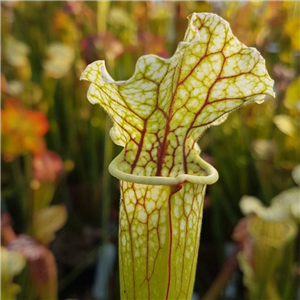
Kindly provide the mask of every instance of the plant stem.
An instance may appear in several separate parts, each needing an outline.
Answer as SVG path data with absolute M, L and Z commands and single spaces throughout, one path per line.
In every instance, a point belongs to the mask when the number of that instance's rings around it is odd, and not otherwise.
M 97 31 L 100 32 L 105 32 L 106 30 L 106 17 L 108 13 L 109 9 L 110 3 L 109 1 L 97 1 Z
M 276 300 L 280 299 L 275 285 L 274 284 L 273 280 L 275 269 L 278 263 L 278 250 L 270 247 L 268 254 L 267 261 L 259 268 L 257 268 L 257 287 L 254 294 L 252 298 L 254 300 L 259 300 L 272 299 Z M 269 294 L 272 294 L 272 298 L 268 298 Z M 260 260 L 256 263 L 261 264 Z
M 25 192 L 24 211 L 26 211 L 26 233 L 30 235 L 31 233 L 32 235 L 33 219 L 33 208 L 34 210 L 33 195 L 32 190 L 30 186 L 30 183 L 32 179 L 32 155 L 33 154 L 29 153 L 24 156 L 24 164 L 25 184 Z
M 109 135 L 109 131 L 112 125 L 110 118 L 106 115 L 105 138 L 104 155 L 103 178 L 102 201 L 102 227 L 104 235 L 103 236 L 103 243 L 107 242 L 109 238 L 108 234 L 109 230 L 110 205 L 111 203 L 111 194 L 112 178 L 108 171 L 109 162 L 112 161 L 113 153 L 113 145 Z
M 221 270 L 211 286 L 207 292 L 202 299 L 203 300 L 212 300 L 217 299 L 218 296 L 224 288 L 228 281 L 230 280 L 231 276 L 237 268 L 238 264 L 237 259 L 237 254 L 238 250 L 239 249 L 235 248 L 234 249 L 230 255 L 225 262 Z
M 80 263 L 75 266 L 68 274 L 59 281 L 59 291 L 62 291 L 80 275 L 88 266 L 94 262 L 98 249 L 96 246 L 96 248 L 90 251 L 86 256 L 81 259 Z
M 286 246 L 285 248 L 283 260 L 281 264 L 281 267 L 280 272 L 281 276 L 280 285 L 283 297 L 284 300 L 288 300 L 293 298 L 291 294 L 292 293 L 293 283 L 292 271 L 294 263 L 295 255 L 295 243 L 293 242 L 289 242 Z

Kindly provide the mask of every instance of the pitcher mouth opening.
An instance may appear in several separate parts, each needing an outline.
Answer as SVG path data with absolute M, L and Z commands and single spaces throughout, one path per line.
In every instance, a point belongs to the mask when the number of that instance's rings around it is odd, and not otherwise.
M 201 158 L 199 159 L 199 163 L 201 167 L 206 173 L 208 175 L 202 175 L 180 174 L 175 177 L 151 176 L 144 176 L 136 175 L 124 172 L 119 167 L 123 159 L 123 154 L 124 150 L 109 164 L 109 170 L 110 174 L 120 180 L 134 183 L 150 185 L 162 185 L 175 186 L 181 184 L 185 182 L 189 182 L 195 184 L 209 185 L 215 183 L 219 177 L 218 173 L 216 169 Z

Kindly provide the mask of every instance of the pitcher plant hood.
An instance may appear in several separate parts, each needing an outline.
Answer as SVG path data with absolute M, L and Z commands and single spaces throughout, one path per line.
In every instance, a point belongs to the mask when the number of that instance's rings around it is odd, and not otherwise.
M 247 47 L 238 40 L 232 33 L 227 21 L 214 14 L 204 13 L 194 13 L 188 17 L 189 23 L 184 39 L 179 45 L 174 55 L 167 60 L 154 55 L 145 55 L 138 60 L 134 74 L 128 81 L 114 81 L 107 72 L 104 60 L 97 61 L 87 66 L 80 78 L 91 82 L 87 97 L 92 104 L 98 103 L 108 112 L 114 123 L 110 133 L 111 137 L 116 144 L 125 147 L 118 160 L 118 164 L 114 164 L 109 168 L 112 175 L 122 179 L 127 175 L 129 181 L 136 181 L 140 176 L 153 177 L 154 184 L 159 184 L 161 178 L 156 180 L 155 177 L 170 177 L 170 184 L 174 184 L 174 178 L 183 174 L 194 176 L 210 175 L 213 179 L 206 183 L 213 183 L 217 178 L 217 172 L 203 163 L 199 156 L 198 139 L 208 127 L 225 118 L 228 113 L 251 102 L 262 102 L 267 94 L 274 96 L 273 83 L 267 72 L 264 59 L 256 49 Z M 145 183 L 149 178 L 143 178 Z

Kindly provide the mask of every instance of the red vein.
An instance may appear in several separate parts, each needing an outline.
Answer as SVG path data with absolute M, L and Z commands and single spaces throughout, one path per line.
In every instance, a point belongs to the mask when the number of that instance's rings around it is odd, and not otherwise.
M 166 295 L 165 299 L 168 300 L 169 298 L 169 294 L 171 282 L 171 278 L 172 264 L 171 265 L 172 259 L 172 249 L 173 237 L 172 218 L 172 203 L 171 199 L 173 195 L 174 194 L 182 189 L 182 185 L 172 186 L 170 193 L 168 201 L 169 215 L 169 243 L 168 262 L 168 275 L 167 286 Z

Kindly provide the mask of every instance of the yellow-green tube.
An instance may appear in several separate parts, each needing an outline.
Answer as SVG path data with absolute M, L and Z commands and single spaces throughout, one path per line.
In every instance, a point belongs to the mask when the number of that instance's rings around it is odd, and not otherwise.
M 212 167 L 200 159 L 199 163 L 204 170 L 205 176 L 182 175 L 176 178 L 169 178 L 154 176 L 150 177 L 144 176 L 137 177 L 122 171 L 119 169 L 122 153 L 110 164 L 110 172 L 115 176 L 126 179 L 120 181 L 121 196 L 120 209 L 119 248 L 119 256 L 121 291 L 121 299 L 191 299 L 194 283 L 200 237 L 204 197 L 206 184 L 215 182 L 218 177 L 217 171 Z
M 191 299 L 193 288 L 198 252 L 202 218 L 203 202 L 205 190 L 205 185 L 186 183 L 176 186 L 163 186 L 143 185 L 121 181 L 121 190 L 122 194 L 120 212 L 119 256 L 122 299 Z

